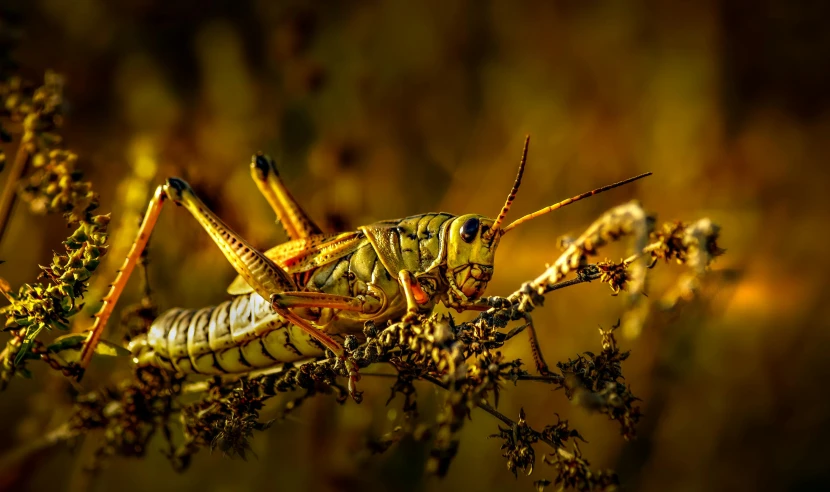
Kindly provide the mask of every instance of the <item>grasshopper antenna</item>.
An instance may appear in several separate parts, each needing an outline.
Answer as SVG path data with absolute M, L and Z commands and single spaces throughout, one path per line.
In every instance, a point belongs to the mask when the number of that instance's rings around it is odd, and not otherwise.
M 529 143 L 530 138 L 528 134 L 525 140 L 522 156 L 516 179 L 504 205 L 490 230 L 483 234 L 483 238 L 490 240 L 497 234 L 503 234 L 504 231 L 500 231 L 500 225 L 504 220 L 518 192 L 525 167 Z
M 558 209 L 575 202 L 589 197 L 635 181 L 651 175 L 651 171 L 643 174 L 615 183 L 595 189 L 591 191 L 570 198 L 549 206 L 520 218 L 510 224 L 501 230 L 499 234 L 503 234 L 523 223 Z

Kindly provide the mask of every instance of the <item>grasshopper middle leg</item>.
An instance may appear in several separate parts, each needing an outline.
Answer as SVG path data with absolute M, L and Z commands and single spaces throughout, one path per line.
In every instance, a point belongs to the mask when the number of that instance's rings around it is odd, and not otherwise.
M 541 347 L 539 343 L 536 331 L 531 316 L 525 313 L 524 318 L 527 323 L 527 328 L 532 355 L 538 372 L 542 375 L 550 375 L 551 373 L 542 353 Z
M 372 297 L 359 296 L 355 297 L 337 295 L 315 292 L 285 292 L 271 295 L 270 300 L 275 309 L 308 307 L 317 308 L 326 308 L 340 310 L 360 312 L 368 314 L 375 312 L 381 308 L 379 300 Z
M 524 314 L 523 317 L 526 322 L 526 325 L 514 332 L 512 337 L 522 331 L 527 330 L 529 339 L 528 339 L 534 361 L 538 372 L 543 375 L 549 375 L 550 371 L 542 352 L 532 318 L 529 314 Z M 458 302 L 456 307 L 459 312 L 466 310 L 481 311 L 486 311 L 492 308 L 494 299 L 504 302 L 510 302 L 503 298 L 491 298 L 487 299 L 481 299 L 471 302 Z

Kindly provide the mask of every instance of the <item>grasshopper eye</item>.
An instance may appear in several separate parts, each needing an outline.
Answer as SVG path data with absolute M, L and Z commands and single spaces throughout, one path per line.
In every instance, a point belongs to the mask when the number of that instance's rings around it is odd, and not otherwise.
M 480 223 L 478 218 L 473 217 L 465 221 L 460 230 L 460 234 L 462 239 L 467 243 L 471 243 L 476 236 L 478 232 Z

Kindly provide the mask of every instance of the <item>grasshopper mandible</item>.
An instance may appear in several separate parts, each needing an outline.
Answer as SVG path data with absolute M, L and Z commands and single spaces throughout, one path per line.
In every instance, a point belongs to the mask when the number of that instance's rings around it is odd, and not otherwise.
M 367 321 L 379 324 L 429 313 L 440 302 L 457 310 L 488 310 L 493 304 L 482 296 L 493 273 L 495 252 L 502 236 L 516 226 L 581 199 L 645 177 L 647 173 L 564 200 L 502 226 L 519 188 L 527 157 L 529 136 L 525 141 L 516 181 L 496 219 L 474 214 L 456 216 L 446 213 L 428 213 L 359 227 L 357 231 L 325 235 L 300 206 L 281 181 L 274 162 L 260 153 L 252 158 L 251 175 L 291 239 L 263 253 L 254 248 L 213 214 L 182 179 L 171 178 L 158 187 L 150 202 L 137 237 L 98 314 L 81 357 L 85 367 L 116 302 L 145 246 L 164 203 L 169 200 L 185 208 L 204 227 L 239 275 L 227 290 L 234 297 L 216 306 L 197 309 L 170 309 L 157 318 L 146 335 L 130 341 L 130 349 L 136 362 L 183 373 L 218 375 L 247 373 L 285 363 L 324 356 L 327 349 L 346 362 L 352 391 L 359 376 L 356 365 L 350 362 L 341 342 L 347 334 L 360 335 Z M 539 352 L 532 326 L 530 332 L 534 355 Z

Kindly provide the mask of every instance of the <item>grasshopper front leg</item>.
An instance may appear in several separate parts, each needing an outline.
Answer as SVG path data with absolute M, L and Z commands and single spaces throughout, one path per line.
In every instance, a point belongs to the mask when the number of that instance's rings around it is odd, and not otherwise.
M 407 312 L 404 317 L 404 321 L 412 321 L 417 318 L 420 309 L 420 305 L 428 303 L 430 299 L 429 295 L 422 288 L 413 273 L 407 270 L 401 270 L 398 275 L 398 279 L 407 304 Z
M 522 316 L 527 323 L 523 327 L 513 330 L 511 338 L 522 331 L 527 330 L 532 355 L 538 372 L 543 375 L 549 375 L 550 371 L 543 355 L 536 331 L 531 316 L 526 313 Z M 478 299 L 474 301 L 457 301 L 448 306 L 460 312 L 468 310 L 477 311 L 486 311 L 492 308 L 509 307 L 510 303 L 508 299 L 500 297 L 491 297 Z

